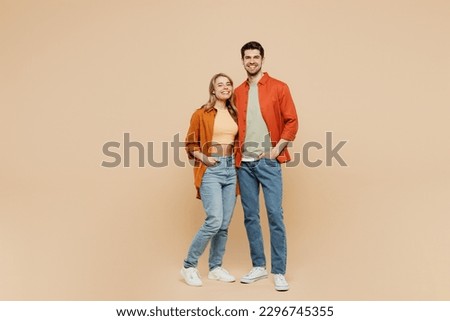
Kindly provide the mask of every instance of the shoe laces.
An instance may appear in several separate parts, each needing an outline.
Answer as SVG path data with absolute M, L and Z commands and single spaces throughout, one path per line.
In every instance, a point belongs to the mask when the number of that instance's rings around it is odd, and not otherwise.
M 284 275 L 280 274 L 275 274 L 274 277 L 276 282 L 285 283 L 287 283 L 285 278 Z
M 214 270 L 220 273 L 224 273 L 228 274 L 228 271 L 226 270 L 222 267 L 218 267 Z
M 198 269 L 194 268 L 192 268 L 191 270 L 190 268 L 189 276 L 191 279 L 196 278 L 194 277 L 200 278 L 200 275 Z
M 248 277 L 252 277 L 253 275 L 258 273 L 259 272 L 264 270 L 264 268 L 262 267 L 253 267 L 251 271 L 247 274 Z

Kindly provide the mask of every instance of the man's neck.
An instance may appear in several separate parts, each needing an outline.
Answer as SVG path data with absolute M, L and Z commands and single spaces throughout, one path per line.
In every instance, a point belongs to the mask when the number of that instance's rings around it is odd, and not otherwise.
M 254 75 L 248 75 L 248 82 L 251 84 L 257 84 L 263 76 L 264 75 L 262 71 L 261 70 L 258 74 Z

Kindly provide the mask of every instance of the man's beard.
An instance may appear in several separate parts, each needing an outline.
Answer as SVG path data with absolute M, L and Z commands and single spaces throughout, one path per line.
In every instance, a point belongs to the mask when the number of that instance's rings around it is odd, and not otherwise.
M 254 76 L 258 74 L 261 70 L 261 66 L 258 66 L 260 67 L 251 72 L 247 69 L 246 70 L 246 71 L 249 77 L 250 76 Z

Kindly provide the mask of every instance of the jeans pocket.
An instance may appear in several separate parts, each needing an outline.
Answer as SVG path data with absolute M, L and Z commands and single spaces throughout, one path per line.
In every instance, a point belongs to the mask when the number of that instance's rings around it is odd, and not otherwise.
M 276 159 L 264 158 L 265 163 L 272 167 L 278 167 L 279 165 L 278 161 Z

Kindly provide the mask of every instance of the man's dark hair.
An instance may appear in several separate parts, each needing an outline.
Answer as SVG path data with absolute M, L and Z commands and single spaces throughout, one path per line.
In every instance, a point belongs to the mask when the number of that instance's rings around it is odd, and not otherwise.
M 261 58 L 264 58 L 264 49 L 261 44 L 255 41 L 253 41 L 246 43 L 241 49 L 241 58 L 244 58 L 244 54 L 246 50 L 251 50 L 255 49 L 259 50 L 260 54 L 261 54 Z

